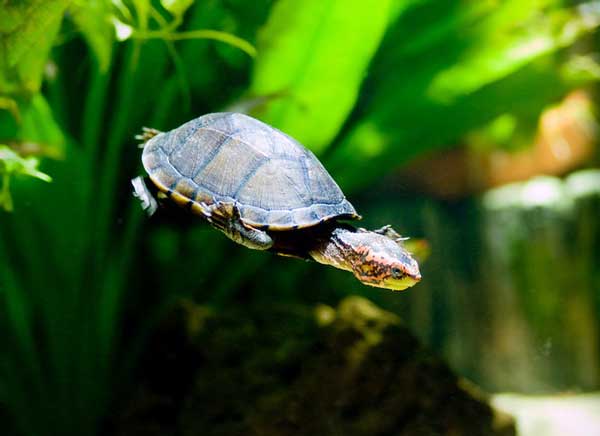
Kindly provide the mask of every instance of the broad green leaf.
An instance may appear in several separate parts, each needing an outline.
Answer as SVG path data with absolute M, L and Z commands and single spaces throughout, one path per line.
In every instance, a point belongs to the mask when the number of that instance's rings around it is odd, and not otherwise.
M 525 21 L 526 26 L 523 32 L 513 35 L 506 33 L 502 37 L 491 32 L 484 38 L 477 39 L 475 45 L 453 66 L 441 72 L 437 75 L 427 91 L 432 98 L 447 102 L 462 95 L 467 94 L 485 85 L 501 78 L 522 67 L 532 60 L 563 47 L 569 46 L 584 33 L 597 26 L 571 14 L 563 11 L 547 16 L 542 20 L 532 19 Z M 491 20 L 487 28 L 492 29 L 496 24 L 497 20 Z
M 11 30 L 7 33 L 0 33 L 0 85 L 0 93 L 26 92 L 31 93 L 38 91 L 41 85 L 43 69 L 46 63 L 50 49 L 59 29 L 63 14 L 69 2 L 68 0 L 47 2 L 39 1 L 29 1 L 26 8 L 21 6 L 11 19 L 15 26 L 8 26 Z M 14 12 L 13 6 L 3 6 Z
M 101 71 L 105 72 L 108 68 L 110 64 L 114 35 L 113 26 L 111 22 L 110 3 L 106 0 L 75 1 L 69 9 L 71 16 L 91 48 L 98 61 L 99 65 Z
M 0 34 L 13 32 L 24 20 L 26 16 L 26 12 L 29 5 L 24 0 L 23 2 L 15 2 L 9 5 L 5 2 L 2 6 L 2 8 L 0 11 Z
M 14 117 L 13 113 L 0 109 L 0 141 L 5 141 L 29 154 L 42 155 L 58 158 L 63 155 L 65 143 L 65 137 L 55 120 L 46 100 L 43 95 L 38 93 L 31 98 L 17 100 L 18 110 L 18 117 Z
M 560 58 L 551 56 L 557 51 L 572 44 L 577 38 L 593 29 L 598 22 L 580 17 L 575 9 L 545 11 L 525 8 L 521 2 L 509 1 L 499 8 L 489 10 L 468 26 L 464 20 L 459 20 L 461 26 L 451 31 L 449 26 L 445 38 L 435 40 L 423 50 L 411 51 L 401 46 L 401 54 L 393 53 L 392 41 L 387 41 L 383 47 L 391 50 L 382 55 L 386 68 L 373 67 L 379 73 L 369 79 L 370 99 L 365 105 L 362 118 L 347 134 L 327 158 L 328 167 L 346 190 L 357 189 L 380 177 L 382 170 L 391 169 L 431 149 L 452 144 L 471 129 L 478 127 L 505 113 L 518 111 L 522 114 L 538 114 L 544 106 L 559 98 L 570 89 L 581 84 L 581 80 L 573 81 L 562 73 Z M 454 4 L 446 17 L 454 21 L 456 16 L 477 16 L 458 10 Z M 464 8 L 470 8 L 475 3 L 465 3 Z M 592 80 L 593 76 L 589 74 L 584 82 Z M 511 12 L 516 21 L 510 21 Z M 548 83 L 556 84 L 549 88 Z
M 259 35 L 258 50 L 250 92 L 254 96 L 274 95 L 279 97 L 271 100 L 262 110 L 254 113 L 264 121 L 286 132 L 317 152 L 322 151 L 337 133 L 355 103 L 360 86 L 369 63 L 380 42 L 389 19 L 390 1 L 382 0 L 367 2 L 356 0 L 308 0 L 302 2 L 283 0 L 276 4 L 266 25 Z
M 396 20 L 400 14 L 401 14 L 406 10 L 414 6 L 427 1 L 428 0 L 392 0 L 390 7 L 390 23 Z

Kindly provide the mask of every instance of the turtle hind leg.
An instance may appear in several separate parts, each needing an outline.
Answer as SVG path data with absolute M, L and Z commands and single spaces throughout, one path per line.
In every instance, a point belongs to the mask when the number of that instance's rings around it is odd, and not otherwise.
M 239 211 L 236 205 L 231 203 L 226 203 L 218 202 L 211 205 L 202 205 L 206 209 L 205 215 L 209 222 L 224 233 L 231 240 L 248 248 L 258 250 L 269 250 L 273 245 L 273 241 L 267 232 L 246 225 L 241 221 Z

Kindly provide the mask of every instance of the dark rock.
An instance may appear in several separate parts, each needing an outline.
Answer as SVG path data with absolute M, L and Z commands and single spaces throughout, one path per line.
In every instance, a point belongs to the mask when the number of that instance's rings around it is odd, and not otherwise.
M 314 310 L 304 307 L 265 307 L 214 313 L 188 303 L 182 305 L 160 331 L 145 354 L 138 389 L 116 422 L 118 435 L 181 435 L 185 436 L 290 435 L 420 435 L 514 435 L 513 420 L 492 411 L 482 395 L 462 381 L 440 360 L 422 347 L 396 316 L 378 308 L 368 301 L 357 297 L 350 297 L 341 302 L 337 309 L 321 305 Z

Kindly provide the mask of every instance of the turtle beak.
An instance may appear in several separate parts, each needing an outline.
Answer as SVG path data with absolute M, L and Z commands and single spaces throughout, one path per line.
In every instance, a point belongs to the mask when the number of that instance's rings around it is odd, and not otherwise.
M 416 261 L 414 261 L 414 263 L 408 271 L 406 271 L 407 276 L 411 278 L 415 281 L 415 283 L 420 281 L 421 280 L 421 276 L 418 265 Z
M 420 275 L 413 277 L 407 275 L 401 278 L 391 278 L 391 277 L 386 280 L 380 281 L 370 281 L 360 280 L 363 284 L 374 287 L 386 289 L 394 291 L 402 291 L 411 287 L 418 283 L 421 279 Z
M 414 276 L 410 276 L 408 275 L 403 278 L 399 279 L 392 279 L 386 282 L 385 284 L 387 288 L 392 290 L 401 291 L 409 288 L 413 286 L 419 282 L 421 278 L 420 274 Z
M 410 261 L 406 261 L 401 265 L 397 274 L 393 273 L 391 277 L 384 281 L 382 288 L 383 287 L 394 290 L 404 290 L 417 284 L 421 279 L 418 263 L 413 258 L 409 258 Z

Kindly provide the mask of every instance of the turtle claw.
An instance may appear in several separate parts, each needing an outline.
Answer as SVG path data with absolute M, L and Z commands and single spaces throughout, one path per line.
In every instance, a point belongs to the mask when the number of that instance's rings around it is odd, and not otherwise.
M 146 142 L 155 136 L 163 132 L 153 128 L 143 127 L 142 128 L 142 133 L 137 135 L 135 135 L 135 139 L 141 141 L 140 148 L 143 148 L 145 142 Z
M 223 229 L 228 221 L 238 220 L 240 216 L 238 208 L 232 203 L 228 203 L 217 201 L 209 205 L 207 202 L 201 202 L 200 204 L 204 217 L 211 223 Z
M 374 230 L 374 232 L 380 234 L 389 238 L 393 240 L 398 243 L 401 243 L 409 239 L 408 237 L 403 237 L 397 232 L 393 229 L 391 225 L 386 225 L 378 229 Z
M 384 235 L 390 237 L 395 236 L 399 236 L 399 234 L 393 229 L 391 225 L 387 224 L 389 225 L 385 225 L 380 228 L 373 230 L 376 233 Z
M 211 212 L 211 206 L 204 202 L 200 202 L 199 205 L 200 205 L 203 216 L 210 220 L 211 215 L 210 210 Z

